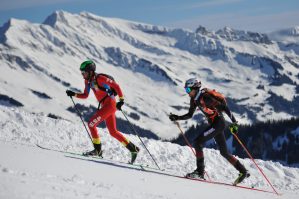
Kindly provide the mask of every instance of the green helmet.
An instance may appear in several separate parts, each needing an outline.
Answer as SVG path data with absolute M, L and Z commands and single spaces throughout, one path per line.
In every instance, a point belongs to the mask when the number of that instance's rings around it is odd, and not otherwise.
M 85 61 L 80 65 L 80 70 L 83 71 L 87 72 L 94 71 L 95 71 L 96 67 L 95 63 L 93 61 L 89 60 Z

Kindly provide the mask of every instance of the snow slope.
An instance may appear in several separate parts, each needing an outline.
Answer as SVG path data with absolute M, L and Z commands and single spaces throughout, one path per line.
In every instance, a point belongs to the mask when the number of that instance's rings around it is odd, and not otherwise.
M 65 89 L 72 89 L 78 91 L 83 89 L 83 81 L 78 69 L 81 62 L 88 58 L 93 59 L 97 64 L 97 72 L 103 72 L 113 75 L 124 91 L 127 105 L 125 109 L 131 117 L 133 123 L 154 133 L 163 139 L 169 139 L 177 136 L 176 128 L 172 126 L 165 114 L 170 112 L 182 114 L 187 112 L 189 100 L 184 91 L 183 86 L 185 80 L 191 77 L 197 77 L 201 79 L 203 86 L 213 88 L 225 94 L 232 109 L 241 124 L 260 120 L 288 118 L 299 115 L 299 86 L 299 60 L 297 46 L 282 46 L 275 41 L 271 41 L 265 34 L 234 30 L 227 27 L 216 32 L 210 32 L 199 30 L 195 32 L 182 29 L 174 29 L 118 19 L 102 17 L 89 13 L 72 14 L 61 10 L 49 15 L 43 24 L 35 24 L 24 20 L 12 19 L 0 28 L 0 103 L 6 103 L 7 99 L 13 99 L 26 110 L 30 112 L 50 114 L 74 121 L 79 121 L 78 117 L 67 109 L 73 105 L 65 94 Z M 97 107 L 97 103 L 92 93 L 88 101 L 76 100 L 76 102 Z M 197 122 L 194 119 L 182 124 L 185 130 Z M 196 113 L 198 119 L 202 118 L 201 113 Z
M 81 125 L 69 121 L 49 118 L 44 114 L 34 114 L 15 108 L 0 106 L 0 124 L 1 128 L 0 141 L 0 198 L 19 198 L 106 198 L 149 198 L 154 199 L 175 198 L 184 198 L 188 199 L 202 197 L 219 198 L 224 196 L 231 199 L 248 198 L 264 199 L 281 198 L 298 198 L 299 192 L 299 169 L 286 167 L 274 162 L 257 160 L 258 165 L 262 168 L 281 196 L 270 193 L 265 193 L 218 185 L 214 185 L 166 176 L 150 172 L 144 172 L 132 167 L 107 160 L 86 159 L 78 156 L 43 150 L 35 146 L 36 143 L 53 149 L 74 152 L 81 152 L 92 148 L 88 138 Z M 177 175 L 182 175 L 194 169 L 195 165 L 194 158 L 189 148 L 165 142 L 143 139 L 161 167 Z M 224 182 L 232 182 L 238 173 L 220 156 L 217 150 L 205 149 L 207 170 L 212 179 Z M 116 140 L 111 138 L 106 130 L 100 129 L 104 151 L 104 158 L 119 161 L 128 161 L 129 153 Z M 246 186 L 250 186 L 271 191 L 271 189 L 263 179 L 249 159 L 241 160 L 249 170 L 252 176 L 242 184 Z M 146 153 L 143 149 L 139 155 L 136 163 L 148 164 L 155 167 Z M 140 144 L 135 136 L 128 136 L 130 140 Z

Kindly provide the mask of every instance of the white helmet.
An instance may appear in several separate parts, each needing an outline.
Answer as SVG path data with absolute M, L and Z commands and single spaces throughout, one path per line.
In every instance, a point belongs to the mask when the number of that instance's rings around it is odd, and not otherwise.
M 200 81 L 195 78 L 192 78 L 188 79 L 185 83 L 185 88 L 200 88 L 201 86 L 201 81 Z

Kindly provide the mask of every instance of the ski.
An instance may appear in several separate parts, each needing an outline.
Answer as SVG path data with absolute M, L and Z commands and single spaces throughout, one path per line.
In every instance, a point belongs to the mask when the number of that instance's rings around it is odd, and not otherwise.
M 271 193 L 275 194 L 273 192 L 265 190 L 252 187 L 249 187 L 236 184 L 236 185 L 228 183 L 222 182 L 220 182 L 208 180 L 193 178 L 181 177 L 179 176 L 177 177 L 184 178 L 191 180 L 203 182 L 212 184 L 216 184 L 221 185 L 233 187 L 245 189 L 257 191 L 262 192 Z
M 221 182 L 210 180 L 204 179 L 192 178 L 184 176 L 174 175 L 175 174 L 159 171 L 148 171 L 150 172 L 167 176 L 172 177 L 174 177 L 182 179 L 191 180 L 206 183 L 214 184 L 219 185 L 232 187 L 237 188 L 245 189 L 249 190 L 262 192 L 276 194 L 276 193 L 266 190 L 256 188 L 252 186 L 252 187 L 245 186 L 239 185 L 235 185 L 232 183 Z M 147 171 L 146 168 L 145 171 Z
M 184 176 L 175 175 L 170 173 L 159 171 L 149 171 L 147 172 L 150 172 L 167 176 L 172 177 L 174 177 L 182 179 L 191 180 L 200 182 L 205 183 L 215 184 L 218 185 L 227 186 L 237 188 L 245 189 L 249 190 L 262 192 L 276 194 L 276 193 L 266 190 L 256 188 L 252 187 L 250 187 L 239 185 L 234 185 L 230 183 L 221 182 L 210 180 L 194 178 L 191 178 Z M 146 169 L 145 168 L 145 171 L 148 171 Z
M 36 146 L 42 149 L 52 151 L 68 154 L 76 156 L 80 156 L 86 158 L 86 159 L 90 158 L 99 160 L 104 161 L 114 162 L 118 164 L 124 164 L 128 166 L 132 166 L 136 168 L 136 167 L 142 171 L 147 172 L 149 172 L 161 175 L 178 178 L 182 179 L 195 181 L 205 183 L 213 184 L 238 188 L 262 192 L 276 194 L 273 192 L 269 191 L 252 187 L 249 187 L 236 184 L 236 185 L 228 183 L 215 181 L 205 179 L 191 178 L 189 177 L 176 175 L 164 170 L 160 170 L 156 168 L 149 167 L 148 165 L 136 164 L 132 164 L 124 162 L 112 160 L 110 158 L 109 160 L 95 156 L 84 156 L 83 154 L 54 149 L 52 149 L 45 147 L 36 144 Z
M 79 153 L 66 151 L 62 150 L 53 149 L 42 146 L 38 144 L 35 145 L 38 147 L 38 148 L 50 151 L 53 151 L 66 154 L 77 156 L 83 157 L 87 159 L 90 158 L 100 160 L 114 162 L 119 164 L 123 164 L 137 167 L 141 169 L 141 170 L 150 169 L 150 170 L 163 171 L 156 168 L 150 167 L 149 165 L 137 164 L 136 163 L 132 164 L 130 162 L 126 162 L 118 161 L 110 159 L 106 159 L 102 157 L 96 156 L 87 156 L 82 154 L 84 153 Z

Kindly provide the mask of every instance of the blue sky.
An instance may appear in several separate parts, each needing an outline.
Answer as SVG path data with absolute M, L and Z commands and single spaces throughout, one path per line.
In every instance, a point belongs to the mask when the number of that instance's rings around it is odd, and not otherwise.
M 263 32 L 270 32 L 275 30 L 299 25 L 299 0 L 196 0 L 104 0 L 0 0 L 0 25 L 2 25 L 11 18 L 25 19 L 35 23 L 41 23 L 52 13 L 56 10 L 64 10 L 73 13 L 78 13 L 82 11 L 87 11 L 100 16 L 121 18 L 134 21 L 169 27 L 186 28 L 193 30 L 200 25 L 204 26 L 210 30 L 217 30 L 226 26 L 238 29 Z

